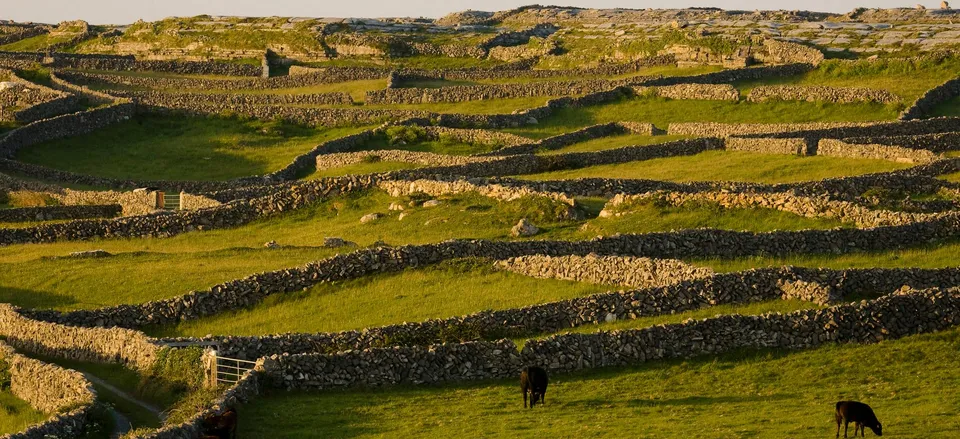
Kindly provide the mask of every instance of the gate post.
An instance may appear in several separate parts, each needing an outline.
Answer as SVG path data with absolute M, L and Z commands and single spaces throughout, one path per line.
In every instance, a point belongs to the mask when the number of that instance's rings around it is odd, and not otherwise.
M 204 367 L 205 379 L 205 386 L 211 388 L 217 387 L 218 368 L 217 351 L 209 347 L 204 350 L 202 358 L 202 363 Z

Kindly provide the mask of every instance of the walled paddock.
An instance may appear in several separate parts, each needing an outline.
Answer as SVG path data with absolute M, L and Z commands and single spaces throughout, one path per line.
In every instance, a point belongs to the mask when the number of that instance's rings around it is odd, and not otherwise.
M 0 359 L 9 366 L 10 392 L 36 409 L 52 415 L 47 421 L 32 425 L 23 431 L 2 436 L 5 439 L 40 439 L 52 437 L 62 438 L 80 437 L 88 423 L 92 407 L 96 400 L 96 392 L 84 376 L 78 372 L 36 360 L 19 354 L 7 344 L 0 342 Z
M 549 81 L 512 84 L 488 84 L 444 87 L 438 88 L 391 88 L 367 92 L 365 100 L 367 104 L 411 104 L 453 102 L 540 96 L 562 96 L 581 95 L 606 91 L 619 87 L 647 81 L 651 77 L 635 77 L 617 80 L 597 79 L 593 80 Z
M 935 107 L 960 95 L 960 78 L 956 78 L 947 81 L 927 91 L 921 96 L 908 108 L 900 113 L 899 120 L 911 120 L 920 119 L 926 117 L 932 112 Z
M 480 312 L 464 316 L 332 333 L 294 333 L 258 336 L 210 336 L 202 338 L 163 339 L 162 342 L 194 342 L 215 343 L 220 354 L 249 359 L 272 355 L 333 352 L 399 345 L 410 346 L 474 339 L 487 339 L 527 337 L 616 320 L 627 320 L 688 311 L 726 304 L 739 304 L 775 300 L 799 300 L 828 304 L 853 296 L 888 294 L 906 285 L 916 288 L 952 287 L 960 281 L 956 269 L 925 270 L 911 269 L 868 269 L 836 270 L 783 267 L 717 274 L 705 278 L 684 280 L 668 285 L 607 293 L 514 309 Z M 591 281 L 597 277 L 588 271 L 571 271 L 578 281 Z M 671 276 L 688 276 L 690 272 L 682 268 Z M 544 256 L 534 255 L 525 257 L 533 261 Z
M 752 102 L 763 102 L 771 100 L 842 103 L 873 102 L 885 104 L 890 104 L 900 102 L 901 98 L 885 90 L 855 87 L 805 86 L 759 86 L 752 89 L 745 100 Z
M 570 132 L 542 139 L 535 142 L 505 147 L 495 151 L 480 155 L 493 155 L 498 156 L 524 154 L 531 154 L 541 150 L 556 150 L 567 146 L 600 138 L 625 134 L 632 134 L 652 136 L 659 134 L 660 130 L 650 123 L 628 122 L 613 122 L 605 124 L 594 125 Z
M 805 349 L 829 343 L 873 343 L 951 327 L 960 324 L 960 296 L 957 289 L 935 290 L 907 290 L 858 304 L 838 305 L 827 309 L 749 316 L 732 315 L 636 330 L 603 332 L 593 335 L 575 334 L 557 335 L 544 340 L 530 340 L 519 353 L 512 341 L 452 343 L 422 347 L 401 347 L 373 348 L 328 354 L 273 355 L 264 362 L 265 374 L 275 386 L 286 389 L 306 389 L 317 390 L 348 387 L 372 387 L 401 384 L 418 384 L 514 377 L 523 365 L 536 364 L 555 372 L 630 365 L 670 358 L 689 358 L 741 349 L 779 348 L 784 349 Z M 411 369 L 410 364 L 422 365 Z
M 50 140 L 87 133 L 102 127 L 125 120 L 133 115 L 134 105 L 128 102 L 118 102 L 113 105 L 36 121 L 7 133 L 5 137 L 0 138 L 0 156 L 7 158 L 13 157 L 17 151 L 24 147 Z
M 269 90 L 307 87 L 320 84 L 332 84 L 360 80 L 386 79 L 389 72 L 382 69 L 360 68 L 328 68 L 312 74 L 283 76 L 264 78 L 231 78 L 215 79 L 199 77 L 154 77 L 114 74 L 103 72 L 60 71 L 57 75 L 72 83 L 86 85 L 126 86 L 173 90 Z
M 394 181 L 384 180 L 379 182 L 378 186 L 394 197 L 407 196 L 413 194 L 424 193 L 434 196 L 439 196 L 471 192 L 475 192 L 483 196 L 505 201 L 511 201 L 527 197 L 543 197 L 558 203 L 564 207 L 563 212 L 557 215 L 559 219 L 574 219 L 582 216 L 576 200 L 563 194 L 548 192 L 537 192 L 524 188 L 495 185 L 479 185 L 466 180 L 445 181 L 420 179 L 411 181 Z

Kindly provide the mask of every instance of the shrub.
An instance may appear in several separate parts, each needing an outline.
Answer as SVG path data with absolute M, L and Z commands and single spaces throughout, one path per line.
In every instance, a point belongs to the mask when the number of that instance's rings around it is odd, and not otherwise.
M 413 126 L 393 126 L 386 129 L 386 135 L 390 145 L 411 144 L 419 141 L 426 140 L 427 136 L 426 132 L 423 127 Z

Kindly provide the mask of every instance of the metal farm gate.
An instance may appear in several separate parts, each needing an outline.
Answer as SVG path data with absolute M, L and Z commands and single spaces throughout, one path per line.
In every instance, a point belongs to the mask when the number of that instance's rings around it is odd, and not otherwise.
M 173 193 L 169 193 L 161 192 L 162 196 L 162 209 L 167 210 L 171 210 L 175 211 L 180 209 L 180 192 Z
M 256 362 L 213 355 L 213 361 L 210 362 L 210 379 L 212 384 L 217 385 L 223 384 L 232 385 L 237 383 L 248 372 L 254 369 Z

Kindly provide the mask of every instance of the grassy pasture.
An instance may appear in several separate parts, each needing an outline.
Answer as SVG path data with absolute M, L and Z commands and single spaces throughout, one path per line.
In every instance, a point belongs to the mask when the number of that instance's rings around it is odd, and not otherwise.
M 32 408 L 29 404 L 15 396 L 6 389 L 0 392 L 0 435 L 15 433 L 22 430 L 31 425 L 45 421 L 49 416 Z
M 394 245 L 431 243 L 453 238 L 510 239 L 509 230 L 522 218 L 530 218 L 543 230 L 535 239 L 585 239 L 618 233 L 638 233 L 700 227 L 763 231 L 783 229 L 826 228 L 840 226 L 837 221 L 806 218 L 770 210 L 721 209 L 707 205 L 672 207 L 639 206 L 625 216 L 574 221 L 549 220 L 543 212 L 551 208 L 536 200 L 502 202 L 470 194 L 443 198 L 440 206 L 429 208 L 407 208 L 403 221 L 386 209 L 395 199 L 381 192 L 339 197 L 314 206 L 233 229 L 192 232 L 165 239 L 118 239 L 9 246 L 0 248 L 0 301 L 31 308 L 83 309 L 168 298 L 257 272 L 297 266 L 342 252 L 354 251 L 355 247 L 329 249 L 321 247 L 324 237 L 337 236 L 366 247 L 379 239 Z M 117 256 L 98 259 L 49 258 L 89 249 L 103 249 Z M 373 223 L 359 225 L 359 217 L 372 212 L 384 213 L 385 217 Z M 285 247 L 278 249 L 265 249 L 262 244 L 273 239 Z M 189 271 L 190 276 L 171 275 Z
M 49 34 L 42 34 L 0 46 L 0 50 L 4 51 L 37 52 L 42 51 L 55 44 L 66 42 L 76 37 L 72 34 L 53 35 Z
M 50 141 L 22 149 L 17 156 L 19 160 L 63 170 L 96 176 L 145 180 L 223 180 L 272 172 L 289 164 L 295 157 L 308 151 L 320 143 L 360 131 L 366 128 L 308 128 L 285 123 L 242 120 L 212 117 L 206 118 L 159 116 L 137 116 L 129 120 L 83 135 Z
M 524 409 L 516 379 L 450 385 L 319 392 L 272 393 L 256 400 L 240 409 L 240 437 L 341 437 L 364 438 L 389 437 L 543 437 L 732 438 L 833 437 L 837 427 L 833 419 L 834 403 L 845 398 L 869 402 L 884 425 L 884 433 L 902 438 L 951 438 L 960 426 L 960 404 L 955 397 L 960 388 L 954 365 L 960 360 L 960 328 L 871 345 L 832 345 L 801 352 L 771 350 L 734 352 L 713 357 L 655 362 L 636 367 L 603 369 L 552 376 L 545 406 L 535 410 Z
M 589 295 L 611 290 L 615 288 L 575 282 L 535 278 L 493 269 L 490 262 L 479 260 L 455 260 L 428 267 L 334 283 L 317 285 L 304 292 L 273 296 L 253 308 L 182 323 L 173 327 L 148 329 L 153 334 L 171 336 L 217 334 L 252 335 L 286 332 L 321 332 L 347 330 L 467 314 L 486 309 L 505 309 Z
M 681 182 L 715 180 L 740 181 L 766 183 L 785 183 L 889 171 L 906 168 L 911 165 L 881 160 L 853 159 L 820 156 L 804 157 L 792 155 L 764 154 L 729 151 L 707 151 L 696 155 L 674 157 L 557 171 L 520 176 L 525 179 L 534 180 L 574 179 L 590 177 L 651 179 Z
M 754 87 L 761 85 L 817 85 L 843 87 L 866 87 L 886 90 L 898 95 L 904 99 L 904 105 L 908 105 L 925 92 L 949 79 L 956 77 L 960 64 L 960 58 L 951 57 L 939 62 L 931 60 L 917 61 L 909 61 L 888 59 L 875 61 L 867 60 L 852 61 L 828 60 L 822 63 L 815 69 L 802 75 L 741 82 L 735 84 L 744 96 Z
M 652 136 L 633 134 L 624 134 L 615 136 L 603 137 L 574 144 L 553 150 L 546 150 L 538 152 L 545 155 L 560 154 L 571 152 L 589 152 L 620 148 L 630 146 L 650 145 L 669 142 L 688 138 L 688 136 L 676 135 L 668 135 Z
M 559 110 L 535 125 L 506 129 L 505 131 L 533 138 L 549 137 L 596 124 L 621 121 L 649 122 L 662 129 L 666 129 L 670 123 L 693 122 L 749 123 L 788 123 L 891 120 L 896 118 L 900 110 L 894 105 L 868 104 L 839 104 L 787 101 L 770 101 L 761 103 L 720 101 L 672 100 L 656 97 L 645 97 L 641 96 L 580 108 L 567 108 Z

